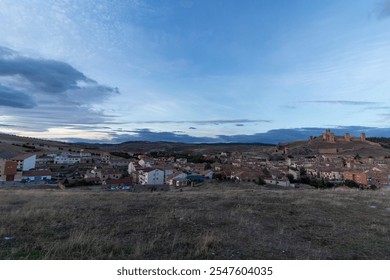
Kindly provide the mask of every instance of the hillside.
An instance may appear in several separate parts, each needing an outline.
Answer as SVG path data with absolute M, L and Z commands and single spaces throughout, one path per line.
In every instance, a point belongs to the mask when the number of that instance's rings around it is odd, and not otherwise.
M 68 149 L 73 149 L 77 150 L 81 149 L 92 150 L 100 150 L 110 152 L 116 151 L 125 152 L 139 152 L 143 153 L 153 151 L 158 151 L 182 153 L 203 153 L 234 152 L 265 152 L 275 145 L 258 143 L 248 144 L 234 143 L 196 144 L 169 142 L 148 142 L 144 141 L 126 142 L 118 144 L 67 143 L 63 142 L 17 136 L 4 134 L 0 134 L 0 157 L 11 157 L 21 153 L 34 152 L 40 152 L 55 151 L 59 149 L 67 150 Z
M 312 140 L 293 142 L 284 144 L 289 150 L 289 154 L 294 155 L 310 155 L 327 154 L 350 155 L 354 155 L 359 154 L 360 156 L 369 157 L 369 156 L 376 157 L 381 157 L 390 156 L 390 150 L 383 147 L 380 144 L 369 141 L 360 141 L 356 139 L 351 139 L 351 142 L 337 141 L 334 143 L 329 143 L 325 142 L 319 137 Z
M 371 142 L 380 144 L 383 148 L 390 149 L 390 138 L 382 137 L 371 137 L 366 139 L 369 140 Z
M 155 151 L 175 152 L 186 153 L 207 153 L 230 152 L 262 152 L 267 151 L 275 145 L 257 143 L 249 144 L 233 143 L 199 144 L 178 143 L 172 142 L 126 142 L 121 144 L 113 145 L 99 145 L 100 148 L 110 150 L 133 151 L 138 151 L 142 152 Z
M 82 147 L 76 144 L 70 143 L 33 138 L 25 137 L 21 137 L 13 135 L 3 134 L 0 133 L 0 158 L 11 158 L 17 155 L 27 153 L 44 153 L 56 151 L 61 150 L 75 149 L 79 149 Z
M 322 141 L 321 137 L 316 137 L 311 140 L 305 141 L 299 141 L 279 144 L 278 147 L 270 144 L 256 143 L 226 143 L 204 144 L 196 144 L 169 142 L 148 142 L 144 141 L 128 142 L 117 144 L 100 144 L 78 143 L 70 143 L 31 138 L 4 134 L 0 134 L 0 157 L 8 158 L 23 153 L 35 152 L 36 153 L 71 149 L 76 150 L 84 149 L 87 150 L 100 150 L 108 152 L 138 152 L 142 153 L 156 151 L 171 152 L 187 154 L 192 153 L 199 153 L 240 152 L 250 152 L 264 154 L 270 154 L 281 148 L 287 147 L 290 155 L 297 156 L 307 156 L 323 154 L 354 155 L 380 157 L 390 156 L 390 150 L 384 147 L 390 147 L 385 138 L 372 139 L 376 142 L 366 141 L 360 141 L 356 138 L 352 138 L 351 142 L 337 141 L 334 143 L 329 143 Z

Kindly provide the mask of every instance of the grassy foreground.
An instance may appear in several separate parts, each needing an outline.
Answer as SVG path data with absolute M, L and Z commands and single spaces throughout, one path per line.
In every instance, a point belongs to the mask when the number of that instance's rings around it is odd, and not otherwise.
M 287 190 L 272 190 L 254 185 L 210 184 L 180 192 L 136 193 L 128 192 L 111 192 L 99 190 L 20 190 L 0 189 L 0 259 L 390 259 L 390 191 L 381 191 Z

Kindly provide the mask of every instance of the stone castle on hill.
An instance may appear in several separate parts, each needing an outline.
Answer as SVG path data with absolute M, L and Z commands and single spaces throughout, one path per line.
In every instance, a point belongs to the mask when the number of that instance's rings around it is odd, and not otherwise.
M 360 138 L 356 137 L 352 137 L 350 135 L 350 133 L 345 133 L 344 136 L 339 137 L 335 136 L 336 135 L 329 130 L 331 129 L 326 129 L 326 130 L 322 135 L 322 141 L 327 143 L 346 142 L 351 142 L 351 139 L 353 138 L 356 142 L 356 140 L 364 142 L 366 141 L 366 137 L 365 133 L 361 133 Z M 310 140 L 314 139 L 312 138 L 314 137 L 310 137 Z

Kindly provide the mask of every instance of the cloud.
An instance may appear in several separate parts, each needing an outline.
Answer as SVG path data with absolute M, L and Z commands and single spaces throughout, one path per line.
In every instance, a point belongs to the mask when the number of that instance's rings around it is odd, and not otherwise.
M 268 123 L 272 122 L 269 120 L 265 120 L 245 119 L 216 119 L 214 120 L 197 120 L 179 121 L 165 120 L 167 121 L 161 120 L 139 121 L 130 122 L 128 123 L 145 124 L 182 124 L 189 123 L 201 125 L 216 124 L 214 125 L 225 124 L 232 124 L 236 123 L 240 124 L 245 123 Z M 194 129 L 196 128 L 190 127 L 190 129 Z
M 99 98 L 107 97 L 114 93 L 118 93 L 118 89 L 100 85 L 95 81 L 87 77 L 81 72 L 77 70 L 72 66 L 64 62 L 53 60 L 25 57 L 8 48 L 0 47 L 0 76 L 4 77 L 8 77 L 8 83 L 18 87 L 22 86 L 27 90 L 33 91 L 49 95 L 61 95 L 81 102 L 95 101 Z
M 0 127 L 8 128 L 12 128 L 16 126 L 15 125 L 11 125 L 2 123 L 0 123 Z
M 1 46 L 0 47 L 0 57 L 12 57 L 16 55 L 17 53 L 14 51 L 8 48 Z
M 11 58 L 2 56 L 0 59 L 0 76 L 18 76 L 23 78 L 30 82 L 33 87 L 45 93 L 59 93 L 64 92 L 70 89 L 74 89 L 79 88 L 78 81 L 87 81 L 88 79 L 81 73 L 68 64 L 58 61 L 38 59 L 33 59 L 19 56 Z
M 305 103 L 309 103 L 326 104 L 330 104 L 343 105 L 362 106 L 372 105 L 379 104 L 378 102 L 360 101 L 356 101 L 338 100 L 315 100 L 311 101 L 302 101 Z
M 370 110 L 390 110 L 390 106 L 370 106 L 363 109 Z
M 292 110 L 298 108 L 296 106 L 290 105 L 282 105 L 281 108 L 283 109 L 287 109 Z
M 390 17 L 390 0 L 382 0 L 381 2 L 377 3 L 377 5 L 375 11 L 374 11 L 377 16 L 378 19 L 381 20 Z
M 102 110 L 96 109 L 94 105 L 98 105 L 108 98 L 119 93 L 119 89 L 100 84 L 69 64 L 61 61 L 27 57 L 14 50 L 0 46 L 0 104 L 3 108 L 2 112 L 5 116 L 12 117 L 14 123 L 18 126 L 27 126 L 29 131 L 44 131 L 51 127 L 71 125 L 95 125 L 110 122 L 116 116 L 109 116 Z
M 3 86 L 0 83 L 0 106 L 5 106 L 18 108 L 22 108 L 26 109 L 35 107 L 36 105 L 32 97 L 20 91 L 16 90 Z

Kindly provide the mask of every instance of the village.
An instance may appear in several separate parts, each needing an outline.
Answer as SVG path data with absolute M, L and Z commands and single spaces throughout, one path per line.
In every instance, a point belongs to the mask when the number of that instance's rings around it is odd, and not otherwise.
M 287 188 L 298 188 L 304 184 L 322 188 L 343 186 L 367 189 L 381 189 L 390 187 L 390 152 L 367 140 L 364 133 L 358 137 L 352 137 L 347 133 L 343 136 L 336 136 L 327 129 L 320 137 L 312 137 L 298 145 L 289 143 L 263 147 L 254 151 L 237 151 L 228 149 L 199 154 L 195 152 L 185 154 L 178 152 L 156 151 L 142 152 L 130 149 L 119 152 L 112 152 L 101 149 L 84 148 L 75 145 L 68 149 L 52 144 L 40 144 L 21 141 L 9 144 L 27 147 L 27 152 L 11 157 L 0 158 L 0 187 L 12 187 L 46 185 L 56 187 L 100 186 L 107 190 L 161 190 L 178 189 L 188 186 L 196 186 L 205 181 L 248 182 L 275 185 Z M 368 155 L 363 152 L 347 151 L 345 147 L 350 147 L 352 142 L 354 146 L 363 145 L 375 148 L 376 154 Z

